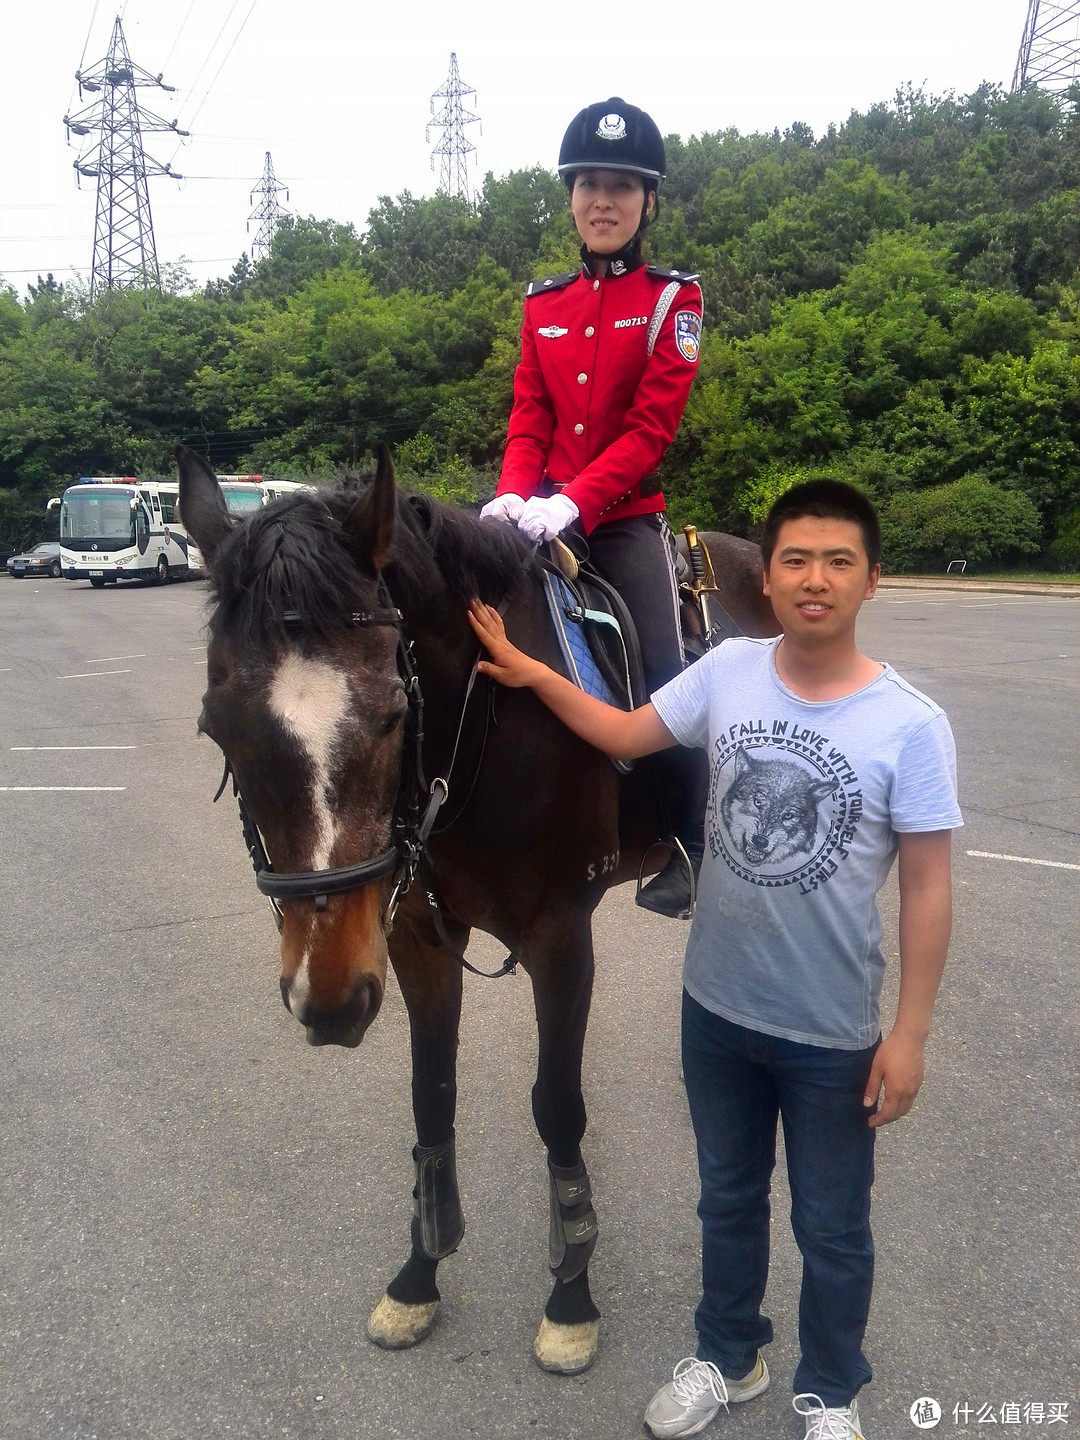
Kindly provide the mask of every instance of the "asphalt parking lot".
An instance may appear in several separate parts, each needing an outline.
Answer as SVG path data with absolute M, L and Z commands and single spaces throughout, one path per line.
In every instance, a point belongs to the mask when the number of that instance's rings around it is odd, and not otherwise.
M 626 888 L 607 897 L 597 917 L 597 984 L 585 1056 L 586 1148 L 601 1227 L 591 1280 L 603 1317 L 598 1363 L 572 1380 L 537 1370 L 530 1346 L 548 1290 L 546 1174 L 528 1106 L 536 1039 L 525 977 L 492 982 L 467 976 L 459 1082 L 458 1161 L 468 1228 L 461 1250 L 439 1268 L 443 1306 L 433 1334 L 416 1352 L 384 1353 L 364 1340 L 364 1318 L 407 1253 L 412 1132 L 405 1013 L 395 986 L 359 1051 L 310 1050 L 277 995 L 274 925 L 251 877 L 234 807 L 211 804 L 222 764 L 194 727 L 203 685 L 203 584 L 93 591 L 86 584 L 0 580 L 0 887 L 3 921 L 0 1160 L 0 1436 L 31 1440 L 221 1440 L 227 1437 L 597 1437 L 640 1436 L 642 1406 L 692 1344 L 699 1244 L 693 1147 L 678 1061 L 679 967 L 687 926 L 637 911 Z M 867 1349 L 876 1377 L 859 1399 L 868 1440 L 916 1434 L 908 1409 L 919 1396 L 936 1397 L 944 1414 L 937 1433 L 986 1433 L 989 1425 L 1080 1431 L 1077 1060 L 1080 1049 L 1080 773 L 1080 601 L 1050 596 L 887 589 L 864 612 L 862 644 L 944 705 L 957 737 L 965 827 L 956 840 L 956 927 L 922 1092 L 912 1116 L 880 1133 L 874 1205 L 878 1271 Z M 793 1440 L 803 1432 L 790 1406 L 799 1269 L 780 1166 L 774 1196 L 772 1389 L 705 1432 L 757 1440 Z M 895 889 L 883 901 L 895 955 Z M 502 957 L 479 937 L 470 958 Z

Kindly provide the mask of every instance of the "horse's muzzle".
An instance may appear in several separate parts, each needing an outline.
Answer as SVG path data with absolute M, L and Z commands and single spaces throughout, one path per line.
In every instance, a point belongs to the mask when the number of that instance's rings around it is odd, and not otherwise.
M 337 1045 L 355 1049 L 360 1043 L 367 1029 L 378 1014 L 383 996 L 383 987 L 377 977 L 369 974 L 358 978 L 345 1004 L 332 1011 L 320 1012 L 309 1006 L 295 1008 L 290 999 L 288 982 L 283 978 L 280 983 L 285 1006 L 306 1029 L 308 1043 L 314 1046 Z

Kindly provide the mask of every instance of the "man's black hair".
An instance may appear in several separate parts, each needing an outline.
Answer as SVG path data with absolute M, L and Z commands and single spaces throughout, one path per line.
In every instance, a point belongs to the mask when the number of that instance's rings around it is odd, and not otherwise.
M 764 564 L 768 569 L 781 526 L 787 521 L 806 517 L 852 521 L 859 526 L 871 570 L 881 562 L 881 530 L 877 510 L 870 498 L 850 483 L 821 477 L 796 484 L 780 496 L 771 506 L 765 522 L 761 543 Z

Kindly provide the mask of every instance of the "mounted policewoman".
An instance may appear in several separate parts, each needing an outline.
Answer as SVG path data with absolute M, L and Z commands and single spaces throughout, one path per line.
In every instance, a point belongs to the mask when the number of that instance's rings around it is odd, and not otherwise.
M 666 169 L 661 132 L 648 114 L 616 97 L 581 110 L 564 136 L 558 162 L 581 243 L 581 270 L 531 282 L 527 288 L 520 360 L 503 466 L 495 498 L 480 515 L 513 523 L 537 544 L 574 529 L 587 537 L 591 562 L 619 591 L 637 627 L 647 689 L 654 692 L 684 668 L 674 543 L 656 470 L 677 430 L 697 368 L 702 328 L 702 299 L 697 277 L 645 264 L 640 248 Z M 691 756 L 669 751 L 656 762 L 671 828 L 697 869 L 702 855 L 702 804 Z M 638 902 L 667 915 L 687 912 L 691 888 L 682 857 L 677 856 L 641 893 Z

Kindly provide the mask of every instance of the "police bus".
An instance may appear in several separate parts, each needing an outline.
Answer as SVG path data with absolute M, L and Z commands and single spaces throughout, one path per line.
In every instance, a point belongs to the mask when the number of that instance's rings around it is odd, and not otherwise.
M 84 477 L 59 499 L 49 501 L 49 510 L 60 505 L 60 559 L 62 574 L 69 579 L 88 579 L 96 588 L 127 578 L 138 578 L 144 582 L 163 584 L 174 578 L 196 578 L 204 573 L 204 564 L 196 543 L 188 537 L 179 508 L 179 490 L 177 481 L 143 481 L 133 477 Z M 277 497 L 313 486 L 291 481 L 264 481 L 262 475 L 230 475 L 217 477 L 229 512 L 240 518 Z
M 178 483 L 174 481 L 146 481 L 131 477 L 85 477 L 67 489 L 61 498 L 49 501 L 49 509 L 60 506 L 60 563 L 65 579 L 88 579 L 96 589 L 129 577 L 160 584 L 189 575 L 189 542 L 178 511 Z

